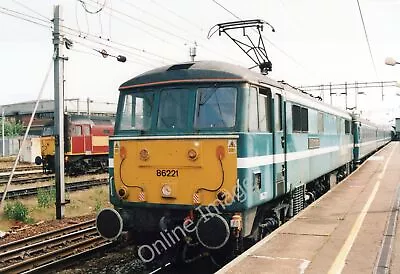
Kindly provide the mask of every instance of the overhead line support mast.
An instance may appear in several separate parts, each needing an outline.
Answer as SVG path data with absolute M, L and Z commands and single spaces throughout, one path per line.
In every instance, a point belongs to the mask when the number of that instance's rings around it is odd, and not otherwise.
M 63 39 L 61 22 L 62 10 L 60 6 L 56 5 L 54 8 L 54 17 L 53 22 L 54 26 L 53 37 L 53 42 L 55 55 L 54 60 L 54 115 L 55 119 L 54 123 L 55 151 L 55 175 L 56 197 L 56 218 L 61 220 L 64 216 L 65 204 L 66 204 L 65 197 L 64 150 L 64 61 L 68 59 L 63 56 Z

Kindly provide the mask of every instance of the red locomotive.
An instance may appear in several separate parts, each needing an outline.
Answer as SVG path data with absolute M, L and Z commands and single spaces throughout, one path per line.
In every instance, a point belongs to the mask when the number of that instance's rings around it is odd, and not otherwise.
M 106 171 L 108 167 L 107 163 L 108 159 L 108 137 L 114 133 L 114 118 L 106 117 L 93 117 L 89 118 L 82 116 L 65 115 L 64 137 L 65 163 L 65 172 L 70 175 L 84 174 L 89 172 Z M 35 164 L 43 164 L 43 170 L 47 173 L 51 173 L 55 171 L 55 149 L 54 126 L 54 122 L 50 122 L 43 129 L 41 140 L 41 153 L 42 157 L 38 156 L 35 160 Z

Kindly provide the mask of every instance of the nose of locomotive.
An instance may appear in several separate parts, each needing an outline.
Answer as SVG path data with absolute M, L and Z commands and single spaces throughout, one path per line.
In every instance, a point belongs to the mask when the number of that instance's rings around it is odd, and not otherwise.
M 96 217 L 96 226 L 97 230 L 102 237 L 108 240 L 115 240 L 121 235 L 123 227 L 123 223 L 121 215 L 114 209 L 110 208 L 105 208 L 98 213 Z

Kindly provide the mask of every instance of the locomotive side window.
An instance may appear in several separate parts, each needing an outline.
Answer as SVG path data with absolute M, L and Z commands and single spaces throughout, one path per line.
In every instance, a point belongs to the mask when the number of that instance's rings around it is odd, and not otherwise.
M 199 88 L 197 91 L 196 105 L 195 116 L 195 128 L 227 128 L 235 126 L 236 111 L 236 107 L 237 89 L 232 87 L 220 87 L 218 88 Z
M 351 132 L 350 127 L 350 122 L 347 120 L 345 120 L 345 134 L 348 134 L 346 135 L 350 134 L 350 130 Z
M 336 125 L 337 129 L 337 133 L 340 135 L 342 131 L 342 123 L 343 119 L 338 117 L 337 116 Z
M 320 112 L 318 112 L 317 125 L 318 123 L 318 133 L 323 133 L 324 131 L 324 113 Z
M 258 114 L 257 89 L 253 87 L 250 87 L 250 92 L 248 109 L 249 113 L 248 117 L 249 127 L 249 131 L 258 131 L 259 126 L 258 124 L 259 120 L 258 118 Z
M 185 89 L 167 89 L 161 91 L 160 98 L 159 111 L 157 127 L 160 129 L 181 129 L 187 127 L 187 122 L 189 103 L 188 104 L 189 95 L 189 91 Z
M 132 129 L 141 130 L 146 130 L 150 128 L 152 111 L 154 103 L 154 92 L 144 92 L 142 93 L 137 93 L 125 96 L 123 106 L 122 117 L 120 123 L 120 130 L 128 130 Z
M 308 132 L 308 110 L 307 108 L 303 108 L 299 106 L 295 105 L 292 105 L 292 114 L 293 128 L 293 132 Z
M 259 94 L 258 100 L 259 118 L 259 129 L 262 131 L 266 131 L 270 132 L 271 130 L 270 108 L 271 104 L 271 96 L 270 89 L 260 89 Z
M 275 106 L 274 110 L 275 120 L 275 130 L 278 131 L 282 131 L 282 96 L 279 94 L 275 94 Z
M 296 130 L 297 132 L 301 131 L 301 109 L 300 107 L 296 105 L 292 105 L 292 113 L 293 129 L 294 133 Z

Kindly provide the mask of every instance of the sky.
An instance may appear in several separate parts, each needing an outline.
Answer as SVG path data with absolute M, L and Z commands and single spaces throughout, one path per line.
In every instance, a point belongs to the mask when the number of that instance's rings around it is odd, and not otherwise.
M 51 22 L 54 5 L 61 5 L 65 37 L 74 42 L 71 49 L 64 48 L 64 55 L 69 58 L 65 63 L 65 97 L 95 100 L 101 102 L 116 102 L 118 98 L 118 88 L 121 83 L 144 72 L 163 65 L 189 61 L 189 48 L 196 44 L 197 53 L 196 60 L 218 60 L 250 67 L 255 64 L 226 36 L 215 35 L 207 39 L 208 30 L 218 23 L 248 19 L 262 19 L 271 24 L 277 31 L 273 32 L 267 27 L 262 31 L 267 52 L 274 68 L 268 75 L 275 80 L 283 80 L 295 86 L 301 86 L 349 82 L 400 81 L 400 66 L 388 66 L 383 63 L 388 55 L 400 61 L 400 15 L 400 0 L 287 0 L 86 0 L 1 0 L 0 5 L 0 76 L 0 105 L 36 100 L 50 63 L 53 51 Z M 373 120 L 391 120 L 395 116 L 400 116 L 400 88 L 385 88 L 383 102 L 381 98 L 381 89 L 365 89 L 366 95 L 359 95 L 357 107 Z M 53 76 L 52 71 L 43 91 L 43 99 L 53 99 Z M 122 63 L 111 57 L 104 58 L 97 52 L 104 49 L 113 56 L 125 55 L 128 62 Z M 340 107 L 344 107 L 344 96 L 334 96 L 333 103 Z M 371 51 L 369 49 L 360 14 L 359 2 Z M 354 105 L 354 95 L 349 95 L 348 107 Z M 21 17 L 35 22 L 23 21 Z

